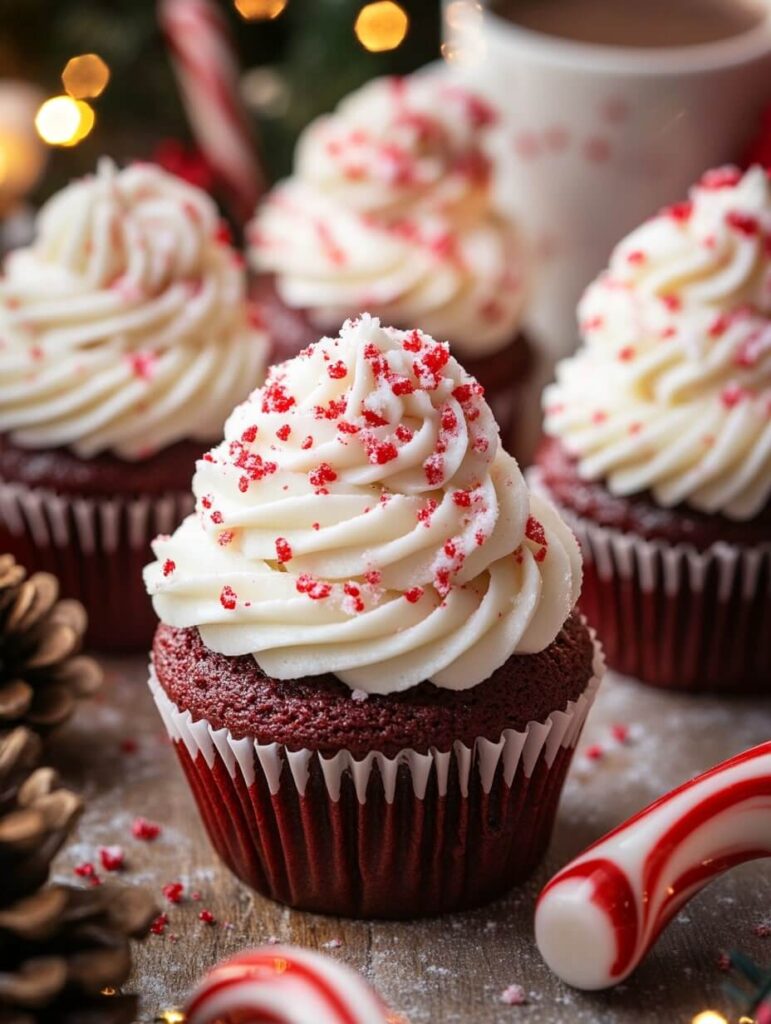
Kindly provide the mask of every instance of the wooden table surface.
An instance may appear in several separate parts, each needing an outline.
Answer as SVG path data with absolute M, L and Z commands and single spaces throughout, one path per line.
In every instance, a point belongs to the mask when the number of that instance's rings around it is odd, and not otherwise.
M 633 682 L 609 676 L 592 713 L 571 772 L 548 857 L 528 884 L 486 908 L 442 919 L 411 923 L 371 923 L 327 918 L 291 911 L 258 897 L 231 876 L 210 848 L 185 782 L 146 689 L 143 660 L 107 661 L 108 683 L 98 701 L 84 707 L 53 743 L 51 756 L 69 782 L 88 795 L 88 807 L 76 835 L 57 861 L 57 877 L 72 881 L 74 864 L 98 860 L 98 846 L 118 844 L 127 852 L 123 882 L 150 886 L 163 904 L 162 885 L 182 881 L 189 897 L 178 905 L 165 905 L 170 921 L 165 936 L 152 936 L 136 950 L 134 974 L 127 988 L 142 994 L 141 1022 L 152 1022 L 160 1011 L 180 1004 L 198 976 L 223 956 L 273 938 L 321 949 L 361 970 L 410 1024 L 563 1024 L 630 1024 L 640 1022 L 690 1022 L 695 1013 L 712 1006 L 734 1020 L 739 1014 L 722 989 L 727 976 L 717 967 L 720 954 L 736 948 L 771 966 L 771 940 L 755 936 L 753 927 L 771 920 L 771 875 L 763 861 L 741 867 L 708 888 L 677 917 L 644 965 L 625 985 L 605 994 L 583 994 L 570 990 L 549 974 L 531 940 L 534 898 L 545 880 L 581 848 L 658 795 L 719 760 L 771 736 L 771 705 L 766 702 L 674 697 L 648 690 Z M 164 830 L 153 843 L 133 838 L 131 824 L 138 815 L 160 823 Z M 500 993 L 513 982 L 525 987 L 529 1005 L 515 1008 L 501 1003 Z M 607 742 L 614 722 L 631 726 L 632 741 L 615 748 Z M 597 742 L 608 750 L 600 760 L 591 760 L 580 752 Z M 197 918 L 203 908 L 215 914 L 216 924 L 205 924 Z

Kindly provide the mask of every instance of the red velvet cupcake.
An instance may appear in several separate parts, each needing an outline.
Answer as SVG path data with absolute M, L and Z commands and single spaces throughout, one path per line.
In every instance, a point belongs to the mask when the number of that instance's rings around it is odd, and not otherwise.
M 575 539 L 547 503 L 529 493 L 514 460 L 501 449 L 495 422 L 478 386 L 441 345 L 422 333 L 382 328 L 366 315 L 271 372 L 267 383 L 230 416 L 222 443 L 199 462 L 194 482 L 198 513 L 153 546 L 157 559 L 145 574 L 161 623 L 154 642 L 151 687 L 217 851 L 236 874 L 262 894 L 302 909 L 366 917 L 414 917 L 473 906 L 497 895 L 532 871 L 548 840 L 565 774 L 600 678 L 600 655 L 589 629 L 572 611 L 580 585 L 580 561 Z
M 449 341 L 453 353 L 484 387 L 507 447 L 515 456 L 522 437 L 517 418 L 531 363 L 531 349 L 519 330 L 526 296 L 525 249 L 512 224 L 493 206 L 491 163 L 484 151 L 488 131 L 497 116 L 488 103 L 436 71 L 370 82 L 344 101 L 335 112 L 312 123 L 299 139 L 293 176 L 276 187 L 266 198 L 248 232 L 251 262 L 258 275 L 254 293 L 274 347 L 274 362 L 291 357 L 324 332 L 334 331 L 345 318 L 366 311 L 402 328 L 418 322 L 432 336 Z
M 585 575 L 581 607 L 602 638 L 611 666 L 659 687 L 723 692 L 768 691 L 771 674 L 771 301 L 771 186 L 767 174 L 757 166 L 744 175 L 731 167 L 707 173 L 686 202 L 667 209 L 624 240 L 614 252 L 608 271 L 589 288 L 580 309 L 584 348 L 557 368 L 557 381 L 545 393 L 547 441 L 540 452 L 536 479 L 575 531 L 583 547 Z
M 91 645 L 123 651 L 147 646 L 155 621 L 140 578 L 153 535 L 172 530 L 190 509 L 189 481 L 197 455 L 218 435 L 229 409 L 262 380 L 266 348 L 263 334 L 249 324 L 242 264 L 222 233 L 213 203 L 205 194 L 151 165 L 134 165 L 122 171 L 104 161 L 95 176 L 71 184 L 40 210 L 34 244 L 9 255 L 0 287 L 0 550 L 10 551 L 32 571 L 47 570 L 59 575 L 65 595 L 81 599 L 89 611 Z

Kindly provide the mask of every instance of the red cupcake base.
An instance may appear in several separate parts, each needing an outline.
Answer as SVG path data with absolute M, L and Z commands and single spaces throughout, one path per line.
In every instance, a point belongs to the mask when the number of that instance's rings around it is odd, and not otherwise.
M 582 549 L 584 574 L 579 607 L 601 638 L 609 667 L 653 686 L 682 691 L 734 694 L 771 692 L 771 543 L 745 545 L 717 541 L 701 551 L 689 544 L 652 539 L 597 524 L 555 502 L 560 513 L 576 534 Z M 554 500 L 537 469 L 530 473 L 530 483 Z
M 422 800 L 416 799 L 408 769 L 402 767 L 393 803 L 387 803 L 380 779 L 373 773 L 364 803 L 359 803 L 351 777 L 344 778 L 338 802 L 331 801 L 318 766 L 312 771 L 303 797 L 291 786 L 272 796 L 263 776 L 248 788 L 241 776 L 232 777 L 220 758 L 209 768 L 201 754 L 193 760 L 183 742 L 174 744 L 215 850 L 232 872 L 263 896 L 303 910 L 349 917 L 405 919 L 471 908 L 488 902 L 528 876 L 540 860 L 551 835 L 557 803 L 573 751 L 562 748 L 550 768 L 542 760 L 528 779 L 521 767 L 510 787 L 498 775 L 489 794 L 474 785 L 464 799 L 455 774 L 451 773 L 446 796 L 440 796 L 434 779 Z
M 461 910 L 483 904 L 525 879 L 538 863 L 549 840 L 564 779 L 599 682 L 603 662 L 596 647 L 593 674 L 582 695 L 541 723 L 532 723 L 523 731 L 505 730 L 497 743 L 478 739 L 471 748 L 457 742 L 449 752 L 403 750 L 393 759 L 374 752 L 357 762 L 347 750 L 326 758 L 311 750 L 292 751 L 278 744 L 259 745 L 249 738 L 237 739 L 225 728 L 217 729 L 177 708 L 153 674 L 149 683 L 216 852 L 236 875 L 262 895 L 302 910 L 352 917 L 404 919 Z

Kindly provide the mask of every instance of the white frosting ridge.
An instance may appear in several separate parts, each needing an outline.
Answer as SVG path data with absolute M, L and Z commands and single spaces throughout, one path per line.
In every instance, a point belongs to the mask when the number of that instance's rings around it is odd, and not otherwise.
M 444 688 L 465 689 L 486 679 L 514 653 L 540 652 L 555 639 L 577 598 L 581 579 L 580 556 L 573 535 L 546 502 L 530 494 L 515 461 L 501 449 L 497 428 L 480 387 L 449 354 L 448 347 L 419 332 L 384 328 L 366 314 L 345 324 L 338 339 L 325 338 L 296 358 L 272 370 L 265 386 L 235 411 L 226 424 L 225 441 L 199 462 L 193 484 L 198 510 L 169 538 L 159 538 L 153 546 L 157 560 L 146 569 L 146 582 L 160 619 L 175 627 L 198 627 L 208 648 L 229 655 L 253 654 L 264 671 L 280 680 L 332 672 L 354 689 L 380 693 L 400 691 L 427 679 Z
M 516 335 L 525 295 L 522 245 L 511 223 L 493 208 L 490 164 L 483 151 L 484 135 L 495 115 L 481 100 L 435 73 L 372 81 L 345 100 L 333 114 L 319 118 L 308 127 L 298 142 L 293 176 L 269 193 L 250 229 L 251 257 L 256 270 L 274 274 L 279 295 L 288 306 L 305 310 L 319 330 L 333 330 L 348 316 L 368 309 L 385 321 L 403 326 L 415 323 L 437 338 L 451 340 L 455 352 L 472 359 L 503 348 Z
M 603 480 L 613 494 L 627 495 L 650 490 L 661 506 L 686 503 L 701 511 L 719 513 L 736 520 L 751 519 L 771 498 L 771 183 L 764 170 L 755 166 L 743 175 L 730 167 L 708 173 L 692 191 L 689 201 L 666 209 L 628 236 L 614 251 L 608 270 L 589 287 L 579 309 L 584 344 L 577 354 L 558 365 L 556 383 L 545 391 L 546 431 L 558 437 L 577 458 L 582 478 Z
M 185 438 L 210 442 L 218 436 L 229 410 L 263 379 L 266 353 L 265 334 L 250 323 L 243 265 L 223 233 L 214 204 L 207 195 L 151 164 L 135 164 L 119 172 L 110 161 L 101 161 L 96 175 L 74 182 L 52 198 L 38 214 L 34 244 L 9 255 L 0 284 L 0 430 L 22 447 L 47 448 L 66 446 L 84 458 L 108 451 L 133 461 Z

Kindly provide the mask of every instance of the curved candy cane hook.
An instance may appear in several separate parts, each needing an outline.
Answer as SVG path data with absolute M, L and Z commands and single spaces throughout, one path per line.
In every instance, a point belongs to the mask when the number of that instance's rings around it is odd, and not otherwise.
M 602 989 L 619 983 L 637 967 L 673 916 L 712 879 L 742 862 L 771 855 L 771 742 L 766 742 L 718 765 L 667 794 L 598 841 L 556 875 L 541 892 L 536 909 L 535 928 L 537 946 L 551 970 L 569 984 L 580 989 Z

